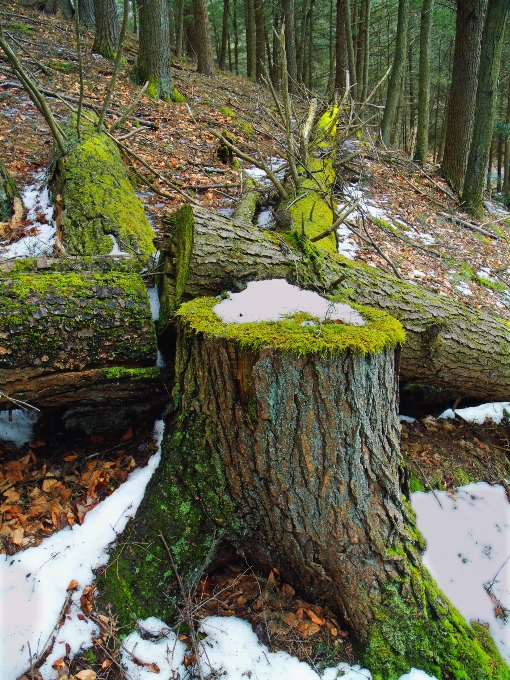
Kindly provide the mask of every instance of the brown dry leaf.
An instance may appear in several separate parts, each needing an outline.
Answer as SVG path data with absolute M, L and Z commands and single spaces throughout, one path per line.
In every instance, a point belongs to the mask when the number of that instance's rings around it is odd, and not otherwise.
M 58 671 L 64 670 L 68 670 L 63 657 L 62 659 L 62 657 L 58 659 L 52 664 L 52 668 L 53 668 Z
M 320 626 L 312 622 L 311 623 L 301 624 L 298 629 L 301 633 L 303 638 L 308 638 L 312 636 L 316 633 L 320 631 Z
M 321 626 L 325 624 L 325 620 L 317 616 L 311 609 L 307 609 L 306 612 L 309 617 L 313 623 L 319 626 Z
M 281 613 L 281 618 L 288 626 L 293 627 L 297 627 L 299 621 L 295 613 L 291 612 L 287 612 L 282 614 Z
M 28 445 L 30 449 L 36 449 L 41 448 L 46 446 L 45 442 L 41 440 L 36 440 L 38 441 L 31 442 L 30 441 Z
M 128 427 L 128 428 L 125 433 L 124 433 L 120 439 L 120 441 L 126 441 L 130 440 L 133 436 L 133 431 L 131 427 Z
M 18 492 L 13 488 L 11 488 L 4 492 L 3 491 L 3 496 L 5 496 L 8 501 L 12 503 L 16 503 L 20 498 L 20 493 Z
M 94 671 L 90 669 L 86 669 L 81 671 L 74 676 L 80 680 L 96 680 L 97 675 Z
M 152 664 L 148 665 L 148 669 L 152 672 L 157 674 L 160 673 L 160 669 L 157 665 L 156 663 L 150 663 Z M 94 680 L 91 678 L 89 679 L 82 679 L 85 680 Z
M 68 590 L 67 591 L 76 589 L 76 588 L 78 585 L 78 581 L 76 580 L 72 580 L 69 584 L 66 590 Z
M 78 456 L 78 454 L 72 454 L 65 456 L 63 459 L 64 461 L 69 462 L 76 460 L 76 459 Z
M 293 597 L 295 595 L 295 591 L 293 587 L 288 584 L 284 583 L 281 589 L 282 595 L 289 597 Z
M 53 490 L 57 490 L 59 488 L 63 488 L 63 486 L 59 481 L 54 478 L 46 478 L 45 480 L 44 478 L 42 485 L 42 489 L 45 493 L 49 493 Z
M 101 668 L 103 670 L 109 667 L 112 663 L 111 659 L 110 659 L 107 657 L 102 661 Z
M 16 545 L 21 546 L 23 545 L 24 532 L 24 528 L 17 528 L 12 532 L 11 537 L 12 542 Z

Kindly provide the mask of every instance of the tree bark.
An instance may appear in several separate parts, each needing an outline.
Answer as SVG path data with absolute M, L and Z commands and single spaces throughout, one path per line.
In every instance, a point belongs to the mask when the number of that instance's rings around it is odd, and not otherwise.
M 303 596 L 325 602 L 342 618 L 359 644 L 361 657 L 378 679 L 393 680 L 414 665 L 440 677 L 450 677 L 461 668 L 478 678 L 494 667 L 502 678 L 510 676 L 498 654 L 486 654 L 474 637 L 474 633 L 437 588 L 420 561 L 424 543 L 415 526 L 399 485 L 399 453 L 394 352 L 391 348 L 367 356 L 349 350 L 333 352 L 330 356 L 277 351 L 270 346 L 247 351 L 216 332 L 211 337 L 198 330 L 200 310 L 193 302 L 183 310 L 178 326 L 175 387 L 172 410 L 168 417 L 161 465 L 149 486 L 136 517 L 121 543 L 130 548 L 113 554 L 115 567 L 98 580 L 102 600 L 112 601 L 121 626 L 129 615 L 140 619 L 149 611 L 168 620 L 172 609 L 160 591 L 172 592 L 173 573 L 168 570 L 161 535 L 172 548 L 179 575 L 188 583 L 210 563 L 214 531 L 230 542 L 249 564 L 267 573 L 273 568 Z M 227 559 L 221 545 L 216 552 L 216 565 Z
M 423 163 L 427 163 L 428 149 L 429 121 L 430 107 L 430 47 L 434 0 L 423 0 L 420 30 L 420 48 L 419 71 L 418 98 L 418 118 L 416 138 L 416 144 L 414 160 Z
M 246 46 L 247 68 L 247 77 L 252 80 L 256 80 L 256 37 L 255 14 L 255 0 L 245 0 L 245 13 L 246 35 Z
M 92 48 L 92 52 L 97 53 L 108 59 L 114 59 L 117 50 L 119 37 L 119 20 L 115 0 L 94 0 L 95 28 L 96 30 L 94 42 Z
M 0 222 L 4 222 L 10 219 L 13 214 L 13 204 L 15 198 L 20 198 L 20 194 L 8 170 L 0 159 Z
M 213 75 L 213 61 L 211 41 L 209 21 L 207 5 L 205 0 L 193 0 L 193 7 L 195 26 L 196 51 L 198 64 L 197 66 L 198 72 L 208 76 Z
M 389 145 L 391 136 L 394 127 L 401 87 L 402 76 L 407 48 L 407 37 L 409 18 L 409 8 L 410 4 L 409 0 L 399 0 L 397 29 L 395 51 L 392 68 L 390 75 L 383 117 L 381 125 L 381 138 L 385 145 Z
M 226 290 L 235 290 L 246 282 L 271 278 L 283 278 L 306 288 L 319 289 L 345 297 L 350 301 L 384 310 L 400 320 L 406 332 L 406 341 L 403 345 L 400 370 L 402 379 L 451 389 L 460 394 L 488 400 L 506 400 L 510 387 L 510 329 L 504 320 L 472 309 L 453 300 L 399 280 L 376 269 L 329 254 L 307 241 L 291 236 L 287 244 L 271 238 L 252 225 L 227 219 L 197 207 L 185 207 L 186 220 L 181 220 L 178 213 L 165 227 L 166 233 L 156 241 L 157 247 L 165 253 L 160 295 L 162 306 L 160 331 L 164 331 L 180 303 L 203 295 L 214 296 Z
M 139 85 L 149 81 L 147 93 L 151 98 L 172 101 L 175 95 L 171 74 L 171 56 L 169 46 L 169 28 L 167 0 L 138 0 L 139 18 L 139 48 L 136 65 L 133 74 Z
M 220 70 L 225 70 L 226 59 L 227 53 L 227 45 L 229 37 L 229 0 L 224 0 L 223 5 L 222 27 L 220 55 L 218 61 L 218 66 Z
M 159 384 L 159 370 L 155 367 L 157 347 L 147 292 L 138 274 L 134 273 L 136 261 L 124 257 L 54 260 L 43 258 L 26 262 L 24 273 L 16 273 L 14 262 L 3 263 L 0 280 L 3 293 L 0 300 L 0 383 L 3 392 L 13 398 L 28 402 L 40 408 L 55 407 L 71 403 L 97 404 L 149 395 L 151 388 L 161 395 Z M 0 408 L 6 408 L 12 403 L 0 394 Z
M 72 4 L 70 0 L 56 0 L 55 13 L 57 17 L 65 20 L 69 20 L 73 18 L 74 14 L 74 9 Z
M 454 190 L 460 192 L 463 186 L 472 135 L 477 86 L 477 78 L 483 29 L 488 0 L 457 0 L 456 33 L 452 76 L 446 120 L 445 146 L 441 171 Z
M 346 28 L 342 8 L 343 7 L 342 0 L 337 0 L 336 7 L 336 29 L 335 52 L 336 58 L 335 81 L 335 89 L 343 93 L 347 83 L 348 66 L 347 51 L 347 43 Z
M 256 46 L 255 54 L 256 58 L 255 71 L 255 77 L 257 82 L 262 82 L 265 70 L 265 35 L 266 37 L 265 24 L 264 9 L 262 0 L 255 0 L 254 3 Z
M 78 0 L 79 16 L 80 22 L 85 26 L 91 30 L 95 30 L 95 21 L 94 4 L 93 0 Z
M 500 67 L 503 42 L 510 4 L 510 0 L 501 0 L 497 2 L 490 2 L 488 7 L 482 41 L 475 110 L 473 134 L 467 165 L 461 199 L 463 204 L 470 214 L 479 217 L 483 216 L 483 193 L 496 113 L 497 89 Z
M 294 92 L 297 82 L 298 75 L 297 72 L 297 51 L 295 25 L 295 4 L 294 0 L 282 0 L 282 6 L 285 30 L 285 47 L 287 59 L 287 64 L 282 64 L 282 68 L 287 68 L 289 79 L 289 90 Z

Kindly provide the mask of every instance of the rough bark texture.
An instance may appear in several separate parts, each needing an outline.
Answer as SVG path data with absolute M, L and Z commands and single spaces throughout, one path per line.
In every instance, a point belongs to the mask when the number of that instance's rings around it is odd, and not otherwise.
M 95 26 L 95 20 L 94 5 L 93 0 L 78 0 L 79 16 L 80 22 L 89 29 L 94 30 Z
M 489 181 L 492 165 L 491 144 L 496 113 L 498 79 L 499 75 L 503 42 L 510 4 L 510 0 L 502 0 L 489 3 L 482 40 L 473 132 L 473 136 L 467 164 L 466 175 L 462 195 L 462 202 L 470 213 L 478 217 L 483 217 L 483 194 L 488 165 L 489 161 Z
M 42 406 L 55 406 L 83 399 L 85 403 L 107 401 L 115 391 L 115 382 L 125 395 L 138 396 L 157 381 L 160 371 L 155 367 L 157 346 L 147 293 L 138 274 L 114 271 L 105 272 L 79 271 L 90 263 L 77 264 L 77 271 L 55 271 L 47 260 L 39 271 L 36 262 L 25 261 L 14 270 L 0 274 L 0 385 L 9 396 Z M 5 407 L 10 403 L 2 398 L 0 403 Z
M 193 0 L 193 7 L 195 26 L 195 36 L 196 42 L 195 47 L 197 55 L 197 68 L 198 72 L 207 75 L 213 75 L 213 61 L 208 10 L 205 0 Z
M 157 245 L 165 253 L 161 286 L 162 307 L 160 330 L 164 330 L 180 302 L 204 295 L 216 295 L 226 290 L 235 290 L 247 281 L 271 278 L 285 278 L 306 288 L 319 288 L 358 303 L 384 310 L 400 320 L 406 332 L 407 339 L 402 348 L 401 379 L 453 389 L 457 393 L 484 399 L 507 400 L 510 387 L 510 329 L 507 323 L 497 317 L 472 309 L 453 300 L 399 280 L 376 269 L 327 253 L 293 234 L 283 236 L 260 231 L 251 225 L 230 220 L 201 209 L 188 206 L 181 215 L 182 219 L 174 218 L 168 234 L 158 240 Z
M 95 25 L 96 29 L 94 42 L 92 48 L 92 52 L 99 53 L 104 57 L 110 59 L 114 58 L 118 46 L 119 32 L 119 22 L 115 0 L 94 0 Z
M 381 128 L 381 139 L 387 146 L 390 142 L 390 138 L 394 127 L 401 87 L 402 74 L 404 65 L 407 48 L 407 37 L 409 18 L 409 0 L 399 0 L 398 11 L 398 18 L 395 51 L 392 68 L 389 80 L 385 106 Z
M 460 191 L 463 185 L 472 134 L 477 85 L 477 75 L 480 57 L 481 39 L 488 0 L 457 0 L 456 34 L 451 85 L 447 111 L 445 145 L 442 166 L 442 174 L 456 191 Z
M 171 75 L 171 55 L 169 47 L 169 33 L 168 4 L 166 0 L 138 0 L 139 18 L 139 50 L 134 75 L 136 80 L 141 84 L 149 81 L 147 92 L 152 98 L 172 101 L 175 96 Z
M 0 222 L 9 220 L 13 213 L 13 206 L 14 198 L 21 196 L 9 172 L 1 160 L 0 161 Z
M 160 593 L 172 591 L 173 572 L 165 567 L 166 559 L 159 535 L 161 531 L 172 548 L 181 576 L 193 580 L 202 565 L 208 565 L 214 526 L 252 564 L 266 571 L 277 566 L 283 578 L 305 596 L 322 600 L 343 618 L 360 644 L 360 656 L 370 664 L 375 680 L 393 680 L 413 665 L 435 674 L 438 679 L 476 677 L 507 679 L 510 675 L 496 652 L 492 658 L 481 649 L 470 628 L 446 600 L 422 566 L 419 555 L 424 546 L 399 487 L 399 455 L 394 350 L 365 357 L 348 352 L 326 357 L 277 352 L 269 347 L 251 354 L 220 337 L 208 338 L 189 326 L 179 324 L 173 411 L 168 420 L 162 463 L 128 532 L 126 551 L 115 553 L 116 565 L 99 582 L 104 599 L 112 601 L 122 621 L 152 612 L 169 619 L 171 609 Z M 221 562 L 221 547 L 215 560 Z
M 295 89 L 297 81 L 297 51 L 295 25 L 295 4 L 294 0 L 282 0 L 282 9 L 284 17 L 285 35 L 285 48 L 287 60 L 286 66 L 288 71 L 289 81 L 289 88 L 291 92 Z M 284 63 L 281 68 L 286 68 Z

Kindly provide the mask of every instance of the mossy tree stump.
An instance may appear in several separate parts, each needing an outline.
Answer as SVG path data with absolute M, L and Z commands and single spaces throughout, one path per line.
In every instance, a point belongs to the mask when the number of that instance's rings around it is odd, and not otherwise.
M 326 602 L 347 623 L 359 645 L 359 656 L 369 665 L 375 679 L 393 680 L 414 665 L 436 675 L 439 680 L 469 678 L 510 678 L 510 673 L 493 647 L 487 653 L 476 639 L 474 632 L 441 594 L 421 563 L 423 540 L 415 526 L 411 508 L 401 492 L 395 346 L 404 339 L 400 324 L 384 313 L 358 307 L 368 322 L 360 328 L 342 324 L 302 325 L 303 315 L 277 322 L 225 325 L 212 311 L 217 299 L 203 298 L 184 304 L 178 312 L 176 378 L 161 462 L 138 513 L 113 556 L 116 565 L 99 580 L 103 599 L 113 603 L 122 624 L 134 618 L 157 614 L 168 619 L 173 613 L 167 594 L 175 590 L 175 577 L 162 544 L 160 533 L 172 548 L 180 574 L 191 581 L 212 556 L 213 535 L 222 537 L 214 558 L 220 564 L 226 542 L 262 571 L 278 567 L 283 578 L 306 598 Z

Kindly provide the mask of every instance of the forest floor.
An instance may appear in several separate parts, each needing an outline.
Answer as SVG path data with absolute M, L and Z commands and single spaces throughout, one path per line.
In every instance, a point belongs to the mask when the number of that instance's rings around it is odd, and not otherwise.
M 336 189 L 339 202 L 362 196 L 362 212 L 356 218 L 359 230 L 364 228 L 405 279 L 510 320 L 510 215 L 499 202 L 489 202 L 485 221 L 476 222 L 460 211 L 458 202 L 432 164 L 421 169 L 401 152 L 380 151 L 367 136 L 348 140 L 339 157 L 358 152 L 340 170 Z M 159 177 L 135 160 L 132 176 L 151 223 L 157 232 L 162 216 L 179 207 L 187 194 L 209 209 L 227 212 L 234 206 L 242 185 L 242 173 L 218 159 L 217 141 L 210 130 L 230 131 L 243 152 L 277 158 L 282 145 L 266 112 L 272 104 L 268 90 L 241 77 L 218 71 L 209 79 L 196 73 L 193 64 L 173 63 L 176 89 L 186 97 L 186 103 L 170 104 L 144 98 L 118 135 Z M 143 423 L 136 430 L 129 428 L 120 439 L 90 437 L 67 442 L 38 436 L 21 447 L 0 440 L 1 552 L 12 555 L 69 524 L 82 523 L 86 512 L 114 490 L 134 467 L 145 465 L 154 448 L 149 427 Z M 204 600 L 202 614 L 235 615 L 250 620 L 263 639 L 270 630 L 271 649 L 285 649 L 307 661 L 352 662 L 352 647 L 346 634 L 329 610 L 302 601 L 288 585 L 280 582 L 277 570 L 261 577 L 235 562 L 219 573 L 205 575 L 194 596 L 196 604 Z M 456 487 L 473 481 L 502 482 L 509 477 L 510 425 L 481 424 L 427 417 L 402 425 L 402 450 L 410 471 L 412 488 L 442 487 L 454 495 Z M 79 90 L 74 26 L 19 3 L 1 3 L 4 34 L 39 85 L 75 106 Z M 51 163 L 54 148 L 49 128 L 9 70 L 7 61 L 0 55 L 0 155 L 21 189 L 34 184 Z M 100 107 L 112 73 L 112 63 L 91 53 L 92 33 L 82 30 L 85 96 L 87 107 Z M 131 103 L 139 90 L 128 77 L 136 56 L 136 37 L 127 36 L 125 59 L 110 107 L 116 112 Z M 116 662 L 98 648 L 94 653 L 75 657 L 70 673 L 92 668 L 103 677 L 118 677 Z M 387 262 L 374 249 L 342 229 L 349 255 L 392 273 Z M 24 216 L 0 230 L 4 245 L 28 234 L 36 227 Z M 47 97 L 58 120 L 66 119 L 71 111 L 61 99 Z M 307 108 L 305 95 L 295 104 L 298 112 Z M 169 188 L 165 178 L 179 187 L 180 193 Z M 113 640 L 115 636 L 114 622 L 108 621 Z M 90 603 L 84 604 L 86 614 L 92 611 Z M 191 646 L 189 637 L 181 636 Z

